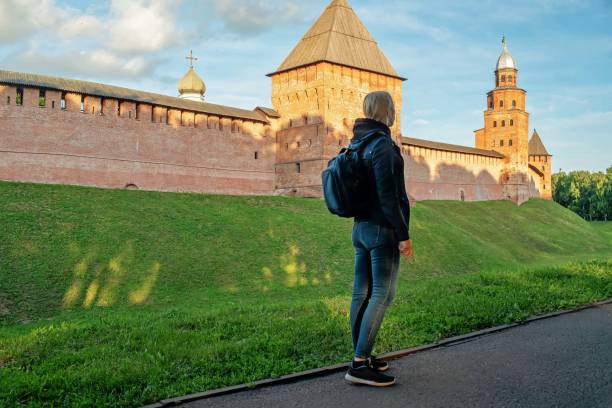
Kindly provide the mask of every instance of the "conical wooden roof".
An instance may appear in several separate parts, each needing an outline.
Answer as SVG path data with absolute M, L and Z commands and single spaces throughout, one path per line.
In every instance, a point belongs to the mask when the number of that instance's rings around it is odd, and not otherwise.
M 333 0 L 284 61 L 273 74 L 323 61 L 329 62 L 403 79 L 399 76 L 374 39 L 346 0 Z
M 528 146 L 528 153 L 529 155 L 552 156 L 548 152 L 540 138 L 535 128 L 533 134 Z

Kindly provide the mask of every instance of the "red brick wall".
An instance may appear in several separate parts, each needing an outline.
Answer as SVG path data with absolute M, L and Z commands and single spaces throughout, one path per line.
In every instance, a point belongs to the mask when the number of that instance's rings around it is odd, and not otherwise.
M 407 185 L 407 191 L 411 201 L 432 200 L 461 200 L 463 191 L 463 200 L 468 201 L 497 200 L 504 199 L 503 188 L 500 182 L 503 165 L 502 159 L 479 155 L 437 150 L 414 146 L 403 145 L 402 150 L 405 163 L 405 177 Z
M 24 106 L 15 106 L 13 97 L 9 106 L 5 99 L 0 105 L 0 179 L 31 182 L 76 184 L 103 187 L 122 188 L 132 183 L 143 189 L 167 191 L 189 191 L 231 194 L 274 194 L 275 136 L 266 133 L 263 124 L 243 124 L 233 133 L 229 125 L 222 131 L 204 126 L 196 127 L 180 125 L 181 112 L 170 110 L 173 126 L 151 121 L 150 112 L 151 106 L 139 105 L 141 118 L 135 119 L 136 104 L 121 102 L 121 117 L 117 112 L 118 100 L 104 98 L 105 115 L 92 115 L 90 111 L 80 112 L 80 94 L 66 94 L 67 111 L 60 110 L 58 101 L 54 110 L 49 102 L 43 109 L 38 106 L 38 89 L 24 88 Z M 156 119 L 165 118 L 165 108 L 155 107 Z M 14 95 L 15 87 L 2 87 L 0 91 L 4 95 Z M 98 114 L 99 101 L 92 98 L 89 105 L 95 107 Z M 184 117 L 192 118 L 194 114 L 190 113 Z

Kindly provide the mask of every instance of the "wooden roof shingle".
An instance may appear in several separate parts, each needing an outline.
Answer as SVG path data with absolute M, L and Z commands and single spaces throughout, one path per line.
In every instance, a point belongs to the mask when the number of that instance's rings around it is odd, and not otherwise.
M 324 61 L 386 75 L 404 80 L 404 78 L 400 77 L 369 32 L 346 0 L 333 0 L 276 71 L 268 76 L 296 68 Z
M 535 129 L 534 130 L 532 137 L 528 145 L 528 154 L 531 155 L 547 156 L 551 156 L 545 147 L 539 136 L 539 135 Z
M 504 158 L 504 155 L 496 151 L 481 149 L 458 145 L 437 142 L 426 140 L 407 137 L 402 137 L 402 144 L 405 145 L 421 147 L 437 150 L 479 155 L 484 156 L 498 158 Z

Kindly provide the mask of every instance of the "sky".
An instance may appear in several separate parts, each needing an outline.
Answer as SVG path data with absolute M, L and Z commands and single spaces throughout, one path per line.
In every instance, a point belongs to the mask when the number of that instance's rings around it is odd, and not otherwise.
M 527 110 L 530 114 L 530 133 L 535 127 L 554 159 L 553 169 L 602 171 L 612 165 L 612 0 L 516 0 L 512 2 L 493 0 L 392 0 L 380 1 L 350 0 L 351 4 L 400 75 L 405 77 L 401 133 L 406 136 L 470 146 L 474 145 L 473 131 L 482 127 L 487 92 L 493 88 L 495 64 L 501 50 L 501 38 L 504 34 L 519 69 L 518 85 L 527 90 Z M 270 106 L 271 83 L 265 75 L 275 70 L 329 3 L 323 0 L 0 0 L 0 69 L 43 74 L 100 82 L 170 95 L 177 95 L 176 84 L 188 67 L 187 54 L 193 49 L 196 70 L 207 84 L 206 101 L 249 109 L 257 106 Z

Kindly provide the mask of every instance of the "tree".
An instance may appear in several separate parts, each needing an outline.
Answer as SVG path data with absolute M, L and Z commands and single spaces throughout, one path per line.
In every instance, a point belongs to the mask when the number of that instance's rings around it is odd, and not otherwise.
M 610 219 L 612 215 L 612 166 L 606 169 L 606 173 L 601 172 L 575 171 L 568 173 L 560 171 L 552 176 L 553 186 L 553 199 L 560 204 L 572 210 L 587 220 L 602 220 L 606 221 Z

